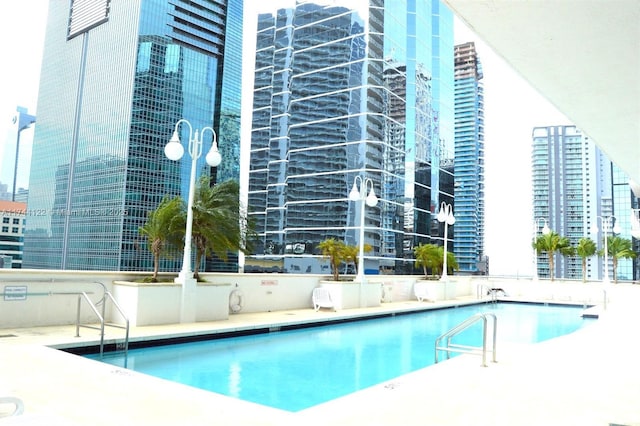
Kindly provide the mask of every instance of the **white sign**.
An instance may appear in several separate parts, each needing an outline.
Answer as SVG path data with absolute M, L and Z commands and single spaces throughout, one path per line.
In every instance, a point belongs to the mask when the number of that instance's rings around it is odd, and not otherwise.
M 7 301 L 26 300 L 27 296 L 27 286 L 4 286 L 4 300 Z

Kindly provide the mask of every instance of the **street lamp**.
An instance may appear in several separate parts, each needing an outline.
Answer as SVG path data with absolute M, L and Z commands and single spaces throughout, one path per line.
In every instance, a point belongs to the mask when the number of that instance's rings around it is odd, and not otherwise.
M 437 215 L 437 219 L 440 223 L 444 223 L 444 251 L 443 268 L 443 272 L 441 276 L 441 281 L 445 281 L 448 279 L 447 262 L 447 252 L 448 230 L 448 225 L 455 225 L 455 218 L 453 212 L 452 205 L 442 202 L 440 206 L 440 209 Z
M 360 306 L 363 307 L 363 291 L 362 286 L 365 282 L 364 265 L 364 250 L 365 204 L 372 208 L 378 204 L 378 199 L 374 191 L 374 184 L 372 180 L 368 178 L 363 178 L 360 176 L 356 176 L 353 183 L 353 186 L 349 194 L 349 200 L 354 202 L 361 201 L 359 240 L 359 253 L 357 274 L 354 281 L 360 281 Z M 360 188 L 358 191 L 357 183 L 360 182 Z M 367 196 L 367 188 L 370 187 L 369 192 Z
M 31 115 L 27 114 L 27 108 L 19 107 L 18 105 L 17 110 L 18 114 L 13 118 L 13 123 L 17 125 L 17 135 L 15 153 L 15 158 L 13 174 L 12 195 L 11 201 L 15 201 L 16 189 L 17 178 L 18 172 L 19 154 L 20 144 L 20 135 L 22 131 L 30 127 L 34 123 L 36 122 L 36 117 Z
M 640 209 L 631 209 L 631 234 L 633 238 L 640 239 Z
M 171 138 L 164 149 L 165 154 L 170 160 L 177 161 L 183 157 L 184 150 L 178 134 L 179 126 L 183 123 L 189 127 L 189 139 L 188 152 L 192 159 L 191 166 L 187 210 L 187 217 L 182 269 L 174 282 L 182 284 L 181 322 L 195 322 L 196 281 L 193 277 L 193 272 L 191 266 L 191 251 L 193 216 L 193 207 L 197 161 L 202 154 L 203 138 L 205 131 L 209 130 L 213 136 L 211 148 L 205 157 L 206 163 L 212 167 L 218 166 L 222 159 L 217 147 L 215 131 L 210 127 L 205 127 L 200 130 L 196 129 L 194 134 L 191 123 L 185 119 L 180 119 L 176 124 Z
M 538 252 L 536 246 L 537 237 L 538 231 L 539 221 L 543 219 L 544 223 L 542 230 L 542 235 L 548 235 L 551 231 L 545 218 L 538 218 L 534 220 L 533 229 L 533 251 L 534 273 L 534 281 L 538 281 L 539 276 L 538 273 Z
M 596 220 L 592 226 L 590 231 L 594 234 L 597 234 L 599 230 L 597 224 L 597 219 L 600 219 L 603 231 L 604 239 L 604 272 L 603 283 L 608 284 L 610 283 L 608 271 L 608 235 L 607 237 L 608 228 L 611 227 L 612 219 L 616 219 L 615 216 L 612 215 L 607 217 L 596 216 Z M 612 233 L 620 233 L 621 229 L 619 225 L 615 223 L 612 229 Z

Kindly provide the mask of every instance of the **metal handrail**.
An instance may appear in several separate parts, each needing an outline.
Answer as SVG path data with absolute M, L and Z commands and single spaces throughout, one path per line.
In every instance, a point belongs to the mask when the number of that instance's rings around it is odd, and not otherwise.
M 493 346 L 491 351 L 493 355 L 492 362 L 497 362 L 496 357 L 497 316 L 492 313 L 477 313 L 467 319 L 437 338 L 435 342 L 435 363 L 439 362 L 438 351 L 446 351 L 448 360 L 450 357 L 450 353 L 453 352 L 476 354 L 481 350 L 482 358 L 482 366 L 486 367 L 487 339 L 487 335 L 488 317 L 493 318 Z M 456 335 L 465 330 L 480 320 L 483 320 L 483 343 L 481 348 L 451 343 L 451 339 Z M 443 339 L 446 339 L 446 346 L 440 346 Z
M 478 284 L 476 288 L 476 298 L 479 299 L 484 299 L 484 298 L 486 295 L 489 288 L 486 284 Z
M 103 295 L 101 299 L 94 304 L 91 300 L 86 292 L 79 293 L 77 305 L 76 328 L 76 337 L 80 336 L 79 331 L 80 327 L 100 330 L 100 357 L 103 358 L 104 348 L 104 333 L 105 325 L 126 330 L 125 331 L 124 348 L 125 369 L 127 365 L 127 362 L 129 335 L 130 325 L 129 320 L 122 309 L 103 283 L 97 282 L 95 284 L 100 284 L 103 289 Z M 80 319 L 81 303 L 83 298 L 86 300 L 89 306 L 100 321 L 100 325 L 96 326 L 87 324 L 80 324 Z M 111 301 L 124 320 L 125 325 L 110 323 L 105 323 L 105 310 L 107 298 Z M 101 312 L 98 311 L 97 305 L 101 305 Z
M 488 294 L 490 297 L 490 301 L 493 303 L 497 303 L 497 293 L 496 291 L 492 291 L 492 287 L 488 285 L 484 284 L 478 284 L 476 288 L 476 298 L 480 300 L 484 300 Z

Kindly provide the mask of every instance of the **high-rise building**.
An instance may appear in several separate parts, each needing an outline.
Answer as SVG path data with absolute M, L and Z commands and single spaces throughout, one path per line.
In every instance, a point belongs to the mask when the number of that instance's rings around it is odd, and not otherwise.
M 21 268 L 23 260 L 23 247 L 24 229 L 26 213 L 26 203 L 0 200 L 0 268 Z
M 12 197 L 12 195 L 8 190 L 9 185 L 5 184 L 0 181 L 0 200 L 5 200 L 10 201 Z
M 28 216 L 25 238 L 24 267 L 62 269 L 149 270 L 153 260 L 137 229 L 145 223 L 148 211 L 155 209 L 165 195 L 187 198 L 191 157 L 187 154 L 177 163 L 167 159 L 163 151 L 179 119 L 187 119 L 195 130 L 211 126 L 217 133 L 223 164 L 213 170 L 200 159 L 197 166 L 197 174 L 209 173 L 215 182 L 239 178 L 239 136 L 241 47 L 243 6 L 241 0 L 74 0 L 50 3 L 38 102 L 38 123 L 34 137 L 28 201 L 29 211 L 40 214 Z M 177 269 L 178 258 L 162 261 L 161 269 Z M 183 124 L 180 129 L 182 142 L 189 141 L 189 128 Z M 206 150 L 209 144 L 208 133 L 204 137 Z
M 0 182 L 8 182 L 8 195 L 4 189 L 0 189 L 0 199 L 5 199 L 13 201 L 19 201 L 19 194 L 27 190 L 20 185 L 25 185 L 29 175 L 28 167 L 30 162 L 30 155 L 31 149 L 27 146 L 28 149 L 20 145 L 21 133 L 36 122 L 36 117 L 29 114 L 27 108 L 17 106 L 15 115 L 12 120 L 13 128 L 16 134 L 15 140 L 7 141 L 4 147 L 0 172 Z
M 455 247 L 454 251 L 461 273 L 476 274 L 484 274 L 488 273 L 484 249 L 484 224 L 485 208 L 484 185 L 484 95 L 482 67 L 473 42 L 455 45 L 454 55 L 455 67 L 455 158 L 454 163 L 455 191 L 455 201 L 454 208 L 456 220 L 454 230 Z
M 616 234 L 623 238 L 633 241 L 631 233 L 632 227 L 631 213 L 634 206 L 634 201 L 635 197 L 629 185 L 629 176 L 613 163 L 611 163 L 611 175 L 613 210 L 614 217 L 613 222 L 619 226 L 620 234 Z M 619 258 L 617 262 L 616 273 L 617 280 L 634 280 L 639 277 L 633 275 L 636 268 L 634 265 L 638 262 L 636 257 L 635 259 L 623 258 Z
M 631 238 L 630 213 L 632 196 L 627 177 L 622 174 L 590 139 L 573 125 L 538 127 L 533 129 L 532 179 L 533 189 L 533 229 L 538 237 L 545 222 L 550 229 L 569 239 L 572 245 L 576 246 L 581 238 L 588 237 L 597 243 L 598 249 L 602 249 L 605 232 L 611 237 L 615 223 L 620 224 L 622 238 Z M 573 279 L 582 278 L 582 260 L 577 256 L 563 256 L 556 254 L 554 276 Z M 596 256 L 587 258 L 586 279 L 602 279 L 605 275 L 603 258 Z M 632 279 L 632 261 L 619 259 L 618 279 Z M 538 276 L 550 277 L 549 264 L 545 254 L 537 258 Z M 609 259 L 608 276 L 613 280 L 611 259 Z M 592 232 L 594 226 L 598 228 L 597 234 Z
M 632 190 L 630 206 L 631 208 L 631 214 L 629 217 L 632 237 L 632 248 L 635 253 L 640 253 L 640 186 L 636 183 L 630 180 L 629 184 Z M 640 280 L 640 256 L 636 256 L 633 260 L 632 280 L 636 281 Z
M 576 245 L 581 238 L 590 236 L 590 218 L 598 214 L 598 204 L 611 215 L 611 196 L 600 192 L 607 186 L 601 179 L 604 178 L 602 156 L 593 143 L 574 126 L 570 125 L 538 127 L 533 129 L 532 170 L 533 212 L 533 228 L 536 234 L 531 237 L 540 236 L 545 223 L 553 231 L 569 239 L 572 245 Z M 581 259 L 561 256 L 556 253 L 554 276 L 560 278 L 582 278 Z M 550 277 L 549 263 L 546 255 L 542 254 L 537 257 L 537 274 L 541 277 Z M 587 279 L 598 275 L 598 261 L 589 257 L 587 264 Z
M 414 246 L 421 243 L 443 243 L 443 225 L 436 221 L 439 202 L 453 203 L 453 14 L 437 0 L 404 1 L 354 0 L 339 3 L 319 1 L 297 2 L 258 16 L 258 24 L 249 185 L 249 209 L 257 223 L 260 240 L 257 254 L 246 260 L 248 267 L 264 266 L 266 260 L 273 260 L 276 268 L 290 272 L 324 272 L 317 244 L 329 237 L 354 245 L 360 245 L 361 214 L 364 214 L 364 242 L 373 248 L 365 254 L 365 273 L 413 273 Z M 375 207 L 361 207 L 361 201 L 351 202 L 347 196 L 357 178 L 370 182 L 379 200 Z

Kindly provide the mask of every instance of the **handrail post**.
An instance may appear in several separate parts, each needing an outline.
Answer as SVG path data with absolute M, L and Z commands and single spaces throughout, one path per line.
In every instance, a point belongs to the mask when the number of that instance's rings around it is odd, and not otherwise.
M 81 300 L 81 295 L 78 295 L 77 304 L 76 326 L 76 333 L 75 337 L 80 337 L 79 333 L 80 325 L 80 320 Z
M 493 317 L 493 343 L 492 354 L 493 352 L 492 362 L 496 363 L 497 361 L 497 355 L 496 357 L 497 349 L 497 319 L 496 315 L 492 313 L 493 314 L 489 314 Z
M 450 353 L 454 350 L 450 348 L 452 338 L 479 320 L 483 320 L 483 340 L 481 350 L 482 348 L 482 366 L 487 367 L 486 359 L 488 326 L 488 318 L 489 316 L 493 318 L 493 336 L 492 351 L 493 353 L 492 362 L 497 362 L 497 318 L 495 314 L 491 313 L 478 313 L 473 315 L 437 338 L 435 342 L 435 363 L 438 363 L 439 359 L 439 351 L 444 350 L 447 354 L 447 359 L 450 359 Z M 446 346 L 440 348 L 440 342 L 446 338 Z
M 482 316 L 483 324 L 483 340 L 482 361 L 482 365 L 483 367 L 487 367 L 486 361 L 487 341 L 487 319 L 485 315 Z

